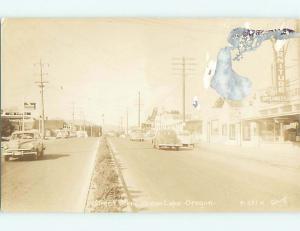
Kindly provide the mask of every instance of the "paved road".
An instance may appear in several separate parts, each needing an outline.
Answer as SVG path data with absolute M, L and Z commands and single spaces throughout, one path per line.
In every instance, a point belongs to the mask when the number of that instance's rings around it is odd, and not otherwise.
M 83 211 L 90 181 L 91 172 L 93 169 L 95 155 L 98 148 L 99 138 L 71 138 L 73 139 L 51 140 L 47 141 L 47 148 L 43 159 L 35 161 L 22 161 L 14 160 L 7 162 L 1 161 L 1 169 L 2 173 L 1 182 L 1 206 L 4 211 L 38 211 L 53 212 L 79 212 Z
M 272 160 L 266 161 L 261 161 L 254 156 L 246 158 L 242 155 L 218 152 L 196 148 L 192 150 L 183 149 L 179 151 L 155 150 L 149 142 L 133 142 L 123 138 L 110 138 L 109 140 L 121 167 L 124 178 L 133 201 L 138 211 L 291 211 L 300 210 L 300 158 L 295 159 L 299 161 L 289 166 L 272 163 Z

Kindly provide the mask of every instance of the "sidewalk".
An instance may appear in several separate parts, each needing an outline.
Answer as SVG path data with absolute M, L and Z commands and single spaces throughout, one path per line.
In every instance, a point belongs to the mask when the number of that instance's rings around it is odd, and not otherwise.
M 272 144 L 262 145 L 258 147 L 241 146 L 237 145 L 213 144 L 205 143 L 201 143 L 196 146 L 201 151 L 214 152 L 214 153 L 227 155 L 247 159 L 250 161 L 257 161 L 267 163 L 272 165 L 281 166 L 292 168 L 298 168 L 300 171 L 300 147 L 294 146 L 289 146 L 281 144 Z

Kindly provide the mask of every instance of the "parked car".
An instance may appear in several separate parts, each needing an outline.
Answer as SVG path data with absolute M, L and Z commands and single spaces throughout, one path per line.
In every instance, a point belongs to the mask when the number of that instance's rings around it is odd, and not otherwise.
M 45 147 L 43 140 L 40 135 L 38 131 L 19 131 L 12 133 L 11 137 L 7 144 L 3 147 L 3 154 L 5 161 L 9 161 L 10 157 L 14 157 L 21 158 L 29 156 L 36 160 L 37 159 L 42 157 L 44 153 Z
M 129 134 L 129 136 L 131 141 L 144 141 L 144 134 L 142 130 L 135 130 L 133 131 Z
M 155 137 L 152 141 L 153 147 L 156 148 L 160 149 L 167 148 L 175 148 L 177 151 L 182 145 L 182 144 L 175 131 L 173 130 L 161 130 L 156 133 Z
M 76 134 L 78 138 L 87 138 L 88 136 L 87 132 L 85 131 L 77 131 Z
M 64 130 L 57 130 L 55 131 L 56 133 L 56 139 L 67 138 L 68 136 L 68 132 Z
M 116 133 L 112 131 L 110 131 L 105 134 L 109 137 L 115 137 L 116 135 Z
M 77 135 L 76 131 L 69 131 L 69 138 L 73 138 L 77 137 Z
M 145 140 L 152 140 L 155 136 L 155 131 L 151 130 L 150 130 L 146 132 L 144 136 Z
M 195 143 L 193 137 L 190 133 L 191 132 L 185 131 L 181 131 L 183 132 L 179 132 L 177 135 L 182 144 L 183 147 L 187 147 L 194 148 Z
M 1 137 L 1 142 L 4 142 L 9 141 L 10 137 Z

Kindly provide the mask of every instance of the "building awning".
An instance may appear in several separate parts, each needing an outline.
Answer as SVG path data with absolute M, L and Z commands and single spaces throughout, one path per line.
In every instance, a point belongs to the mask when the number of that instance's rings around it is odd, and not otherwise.
M 256 117 L 243 119 L 245 121 L 260 121 L 271 120 L 281 122 L 290 122 L 288 123 L 295 122 L 300 122 L 300 114 L 295 114 L 293 115 L 283 115 L 279 116 L 273 115 Z

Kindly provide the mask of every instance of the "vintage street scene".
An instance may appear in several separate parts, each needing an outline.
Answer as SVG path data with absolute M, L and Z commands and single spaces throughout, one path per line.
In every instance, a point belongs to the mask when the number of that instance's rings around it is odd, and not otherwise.
M 300 210 L 300 19 L 191 19 L 145 18 L 36 19 L 7 18 L 1 20 L 1 211 L 6 212 L 230 212 L 292 212 Z

